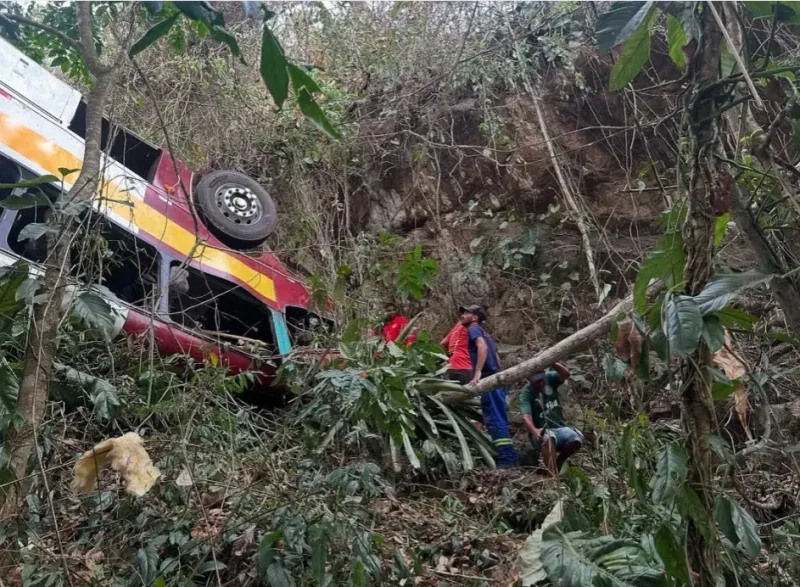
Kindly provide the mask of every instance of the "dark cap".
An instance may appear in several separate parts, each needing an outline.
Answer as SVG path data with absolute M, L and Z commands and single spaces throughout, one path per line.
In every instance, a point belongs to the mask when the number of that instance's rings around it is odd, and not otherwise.
M 531 375 L 529 378 L 530 383 L 535 384 L 546 380 L 546 375 L 545 371 L 538 371 Z
M 481 322 L 485 321 L 487 317 L 486 314 L 486 310 L 484 306 L 477 304 L 471 304 L 473 305 L 463 306 L 459 306 L 459 312 L 463 313 L 468 312 L 474 314 L 478 317 Z

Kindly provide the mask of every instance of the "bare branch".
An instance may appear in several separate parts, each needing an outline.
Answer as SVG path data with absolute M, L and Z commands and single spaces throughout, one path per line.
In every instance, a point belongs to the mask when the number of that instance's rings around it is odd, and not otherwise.
M 71 38 L 61 31 L 51 26 L 26 17 L 9 13 L 4 13 L 3 17 L 23 25 L 38 29 L 54 36 L 80 53 L 82 48 L 80 43 L 75 39 Z

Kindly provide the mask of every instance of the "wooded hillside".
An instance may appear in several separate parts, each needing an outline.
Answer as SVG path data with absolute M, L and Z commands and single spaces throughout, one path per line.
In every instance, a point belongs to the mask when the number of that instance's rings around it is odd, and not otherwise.
M 78 90 L 85 100 L 83 168 L 29 182 L 0 170 L 0 205 L 6 213 L 29 214 L 24 232 L 18 229 L 8 254 L 22 260 L 0 269 L 0 586 L 267 585 L 800 585 L 800 4 L 793 2 L 0 2 L 0 36 Z M 282 393 L 257 391 L 258 370 L 232 373 L 214 351 L 201 361 L 160 352 L 154 324 L 161 311 L 174 317 L 172 291 L 153 286 L 166 276 L 189 292 L 197 285 L 208 214 L 191 207 L 192 254 L 176 257 L 165 271 L 137 249 L 134 264 L 124 265 L 121 238 L 91 219 L 91 202 L 110 180 L 105 151 L 124 131 L 167 151 L 201 177 L 225 169 L 249 176 L 269 193 L 277 208 L 277 229 L 242 257 L 272 252 L 309 287 L 309 308 L 327 320 L 302 336 L 292 331 L 293 353 L 279 352 L 277 331 L 257 331 L 257 315 L 244 335 L 196 314 L 180 325 L 275 370 Z M 582 432 L 583 446 L 549 479 L 521 414 L 519 393 L 533 373 L 562 360 L 572 375 L 559 392 L 568 424 Z M 438 344 L 459 318 L 459 306 L 483 303 L 489 309 L 484 328 L 496 340 L 504 371 L 465 388 L 446 379 L 446 352 Z M 501 385 L 509 389 L 510 438 L 521 457 L 520 466 L 497 469 L 498 444 L 489 432 L 476 397 Z M 118 295 L 108 267 L 126 266 L 125 283 L 149 283 L 135 301 L 143 311 L 141 332 L 121 335 L 115 308 L 133 301 Z M 387 342 L 378 335 L 390 307 L 411 319 L 412 344 Z M 219 300 L 238 288 L 217 271 L 201 296 L 181 298 L 189 309 Z

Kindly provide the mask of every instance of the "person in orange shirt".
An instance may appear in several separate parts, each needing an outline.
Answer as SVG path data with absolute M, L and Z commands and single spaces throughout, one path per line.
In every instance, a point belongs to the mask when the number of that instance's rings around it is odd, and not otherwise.
M 449 378 L 463 385 L 467 385 L 473 379 L 473 373 L 471 361 L 468 348 L 468 341 L 469 341 L 467 329 L 459 320 L 439 344 L 449 355 L 449 368 L 447 372 Z

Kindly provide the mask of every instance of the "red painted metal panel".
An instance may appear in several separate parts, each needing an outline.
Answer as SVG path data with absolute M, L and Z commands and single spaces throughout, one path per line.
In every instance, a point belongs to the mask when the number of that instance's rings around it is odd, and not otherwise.
M 173 160 L 167 152 L 163 152 L 156 165 L 152 180 L 146 191 L 145 202 L 184 228 L 194 233 L 211 247 L 224 250 L 249 267 L 267 276 L 274 282 L 277 301 L 274 302 L 263 297 L 245 283 L 232 276 L 203 268 L 203 270 L 242 286 L 264 303 L 282 312 L 287 305 L 307 308 L 309 300 L 309 293 L 301 278 L 296 276 L 270 251 L 247 253 L 232 250 L 221 242 L 200 222 L 196 222 L 191 212 L 191 193 L 187 196 L 183 188 L 191 191 L 194 174 L 178 160 Z M 148 235 L 139 234 L 152 244 L 181 259 L 185 254 L 173 250 L 160 242 L 157 235 Z
M 258 376 L 258 389 L 270 389 L 275 377 L 275 368 L 269 365 L 257 365 L 252 357 L 234 350 L 223 350 L 217 345 L 175 325 L 169 324 L 157 318 L 153 318 L 131 307 L 127 314 L 123 329 L 128 335 L 140 335 L 148 333 L 152 324 L 154 341 L 159 353 L 165 356 L 174 355 L 188 356 L 197 363 L 202 363 L 208 360 L 211 353 L 216 354 L 222 365 L 226 366 L 231 374 L 237 374 L 246 371 L 255 371 Z

